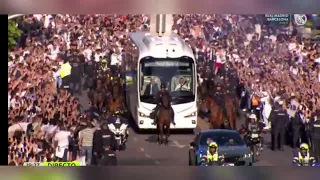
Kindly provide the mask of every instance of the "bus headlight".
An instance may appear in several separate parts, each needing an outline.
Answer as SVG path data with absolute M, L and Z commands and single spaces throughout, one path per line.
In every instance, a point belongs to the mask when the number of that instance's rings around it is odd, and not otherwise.
M 183 117 L 187 118 L 196 116 L 196 112 L 194 112 L 186 116 Z
M 138 112 L 138 114 L 140 117 L 144 117 L 149 118 L 150 116 L 140 112 Z

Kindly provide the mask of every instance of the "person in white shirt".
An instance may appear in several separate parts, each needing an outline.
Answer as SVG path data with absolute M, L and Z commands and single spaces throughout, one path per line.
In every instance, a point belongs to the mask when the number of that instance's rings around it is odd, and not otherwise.
M 270 125 L 268 120 L 271 112 L 272 111 L 271 100 L 271 99 L 268 93 L 264 91 L 262 93 L 263 97 L 259 99 L 263 103 L 263 107 L 262 114 L 263 122 L 265 125 L 264 129 L 270 129 Z
M 71 135 L 71 132 L 69 131 L 67 131 L 66 127 L 63 126 L 65 125 L 60 125 L 59 127 L 59 131 L 55 134 L 54 138 L 55 156 L 61 160 L 65 162 L 68 161 L 68 155 L 69 139 Z
M 120 64 L 119 62 L 120 58 L 118 54 L 116 53 L 112 53 L 111 57 L 110 68 L 112 74 L 116 74 L 117 68 L 118 70 L 118 65 Z
M 180 78 L 179 80 L 179 84 L 175 87 L 175 91 L 188 91 L 189 89 L 187 84 L 183 78 Z
M 14 133 L 14 132 L 19 130 L 22 131 L 27 132 L 27 128 L 30 123 L 24 122 L 20 122 L 16 123 L 12 125 L 8 128 L 8 132 L 9 134 Z
M 90 46 L 88 46 L 87 49 L 84 50 L 84 55 L 86 59 L 86 61 L 91 61 L 92 51 Z

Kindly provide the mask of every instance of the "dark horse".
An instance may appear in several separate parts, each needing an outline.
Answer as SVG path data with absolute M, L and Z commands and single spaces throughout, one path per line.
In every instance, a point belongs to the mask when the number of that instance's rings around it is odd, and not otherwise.
M 163 137 L 165 131 L 165 142 L 164 142 L 167 146 L 168 142 L 168 138 L 170 135 L 170 125 L 172 121 L 171 110 L 169 99 L 168 95 L 165 94 L 161 99 L 162 99 L 162 104 L 159 108 L 158 113 L 159 114 L 157 122 L 158 140 L 159 145 L 163 144 Z

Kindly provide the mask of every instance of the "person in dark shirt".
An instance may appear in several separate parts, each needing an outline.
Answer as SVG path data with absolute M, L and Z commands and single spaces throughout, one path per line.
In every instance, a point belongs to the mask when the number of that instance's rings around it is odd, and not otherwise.
M 85 63 L 85 67 L 84 71 L 86 76 L 85 81 L 85 88 L 91 88 L 93 84 L 94 78 L 96 75 L 96 71 L 97 65 L 95 61 L 90 60 Z
M 320 110 L 317 110 L 312 116 L 312 120 L 311 122 L 312 126 L 311 139 L 312 143 L 311 143 L 313 147 L 311 147 L 311 149 L 314 153 L 318 162 L 320 161 Z
M 78 51 L 74 50 L 72 55 L 71 57 L 71 61 L 70 61 L 72 68 L 71 75 L 72 83 L 73 87 L 72 88 L 75 93 L 81 94 L 81 73 L 82 75 L 81 67 L 81 63 L 78 57 L 77 52 Z
M 283 146 L 285 142 L 285 134 L 287 126 L 289 122 L 289 116 L 283 105 L 283 101 L 279 101 L 275 106 L 270 115 L 270 119 L 272 127 L 272 137 L 273 135 L 272 141 L 273 143 L 272 144 L 273 148 L 272 148 L 274 151 L 279 148 L 280 151 L 283 151 Z M 280 141 L 279 145 L 278 143 L 278 136 L 280 140 Z
M 102 163 L 100 162 L 105 150 L 105 147 L 109 147 L 109 149 L 113 150 L 115 147 L 115 139 L 114 135 L 108 128 L 107 122 L 102 122 L 101 127 L 101 129 L 95 131 L 94 135 L 93 136 L 93 154 L 96 161 L 98 161 L 98 164 Z
M 98 165 L 98 162 L 101 158 L 103 152 L 102 139 L 102 131 L 101 129 L 97 129 L 94 133 L 93 138 L 93 144 L 92 148 L 93 152 L 92 162 L 91 160 L 92 165 Z
M 302 122 L 301 115 L 300 117 L 301 112 L 299 109 L 295 114 L 291 121 L 292 138 L 292 148 L 296 149 L 297 147 L 298 149 L 299 144 L 299 140 L 301 136 L 301 129 L 303 124 Z
M 111 148 L 111 147 L 106 145 L 105 147 L 104 145 L 104 152 L 102 156 L 101 163 L 100 165 L 103 166 L 116 166 L 117 164 L 117 159 L 116 154 Z
M 116 156 L 114 150 L 116 146 L 116 141 L 114 135 L 108 128 L 107 122 L 103 122 L 101 130 L 102 139 L 101 143 L 102 147 L 102 156 L 100 165 L 104 166 L 117 165 L 117 161 Z

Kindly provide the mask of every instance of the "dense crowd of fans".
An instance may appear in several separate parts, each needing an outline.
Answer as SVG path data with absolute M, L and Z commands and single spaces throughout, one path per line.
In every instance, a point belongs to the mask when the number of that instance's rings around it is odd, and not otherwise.
M 320 43 L 303 37 L 296 27 L 290 26 L 274 26 L 266 24 L 260 16 L 240 16 L 236 15 L 222 16 L 205 16 L 204 29 L 208 31 L 207 35 L 211 44 L 219 43 L 216 51 L 223 51 L 233 66 L 237 69 L 240 80 L 245 85 L 246 89 L 256 94 L 260 97 L 264 97 L 265 93 L 274 98 L 280 97 L 289 107 L 290 98 L 294 96 L 298 99 L 303 114 L 306 119 L 310 119 L 313 113 L 319 110 L 320 104 Z
M 59 150 L 55 143 L 65 143 L 64 136 L 58 131 L 75 131 L 80 124 L 85 124 L 79 100 L 66 91 L 58 91 L 56 74 L 60 64 L 68 54 L 70 49 L 77 49 L 76 53 L 87 61 L 93 60 L 98 61 L 105 56 L 109 58 L 112 53 L 118 54 L 125 53 L 124 48 L 126 41 L 126 33 L 134 31 L 147 31 L 149 27 L 149 16 L 145 15 L 37 15 L 24 16 L 18 23 L 18 27 L 23 30 L 23 35 L 20 39 L 17 48 L 9 52 L 8 75 L 8 106 L 9 132 L 8 147 L 9 151 L 8 160 L 9 165 L 21 165 L 25 162 L 38 162 L 53 161 Z M 208 62 L 214 55 L 217 61 L 222 62 L 229 61 L 238 71 L 238 75 L 248 90 L 258 93 L 264 91 L 273 97 L 280 96 L 288 100 L 292 94 L 298 96 L 304 108 L 304 112 L 308 117 L 320 107 L 320 69 L 319 62 L 320 44 L 301 38 L 295 29 L 291 30 L 280 31 L 275 27 L 264 25 L 256 16 L 224 15 L 174 15 L 174 22 L 173 31 L 182 36 L 194 49 L 200 62 L 200 56 L 204 56 L 201 61 Z M 77 158 L 69 157 L 69 161 Z
M 175 18 L 176 22 L 174 28 L 179 27 L 180 31 L 178 33 L 194 47 L 197 57 L 202 56 L 205 66 L 212 60 L 222 64 L 228 62 L 231 66 L 237 70 L 240 80 L 248 91 L 257 95 L 262 98 L 268 94 L 273 99 L 281 98 L 289 106 L 290 99 L 294 96 L 297 97 L 305 117 L 309 118 L 320 108 L 320 45 L 319 41 L 314 41 L 310 38 L 305 38 L 301 32 L 300 28 L 294 26 L 294 24 L 287 26 L 269 24 L 264 20 L 263 16 L 256 15 L 252 16 L 236 15 L 177 15 Z
M 20 39 L 17 47 L 13 51 L 9 52 L 8 105 L 9 132 L 8 146 L 9 150 L 8 159 L 8 163 L 12 165 L 21 165 L 25 162 L 36 162 L 53 161 L 60 150 L 58 146 L 68 140 L 61 131 L 73 131 L 82 124 L 86 124 L 83 121 L 79 100 L 67 92 L 57 90 L 58 79 L 56 74 L 59 66 L 69 54 L 71 49 L 77 49 L 77 53 L 86 61 L 99 61 L 103 57 L 115 53 L 120 54 L 123 49 L 126 33 L 131 31 L 148 30 L 148 17 L 144 15 L 46 15 L 36 14 L 36 15 L 25 16 L 19 21 L 18 26 L 23 32 L 23 36 Z M 74 158 L 69 157 L 69 160 L 74 160 Z

